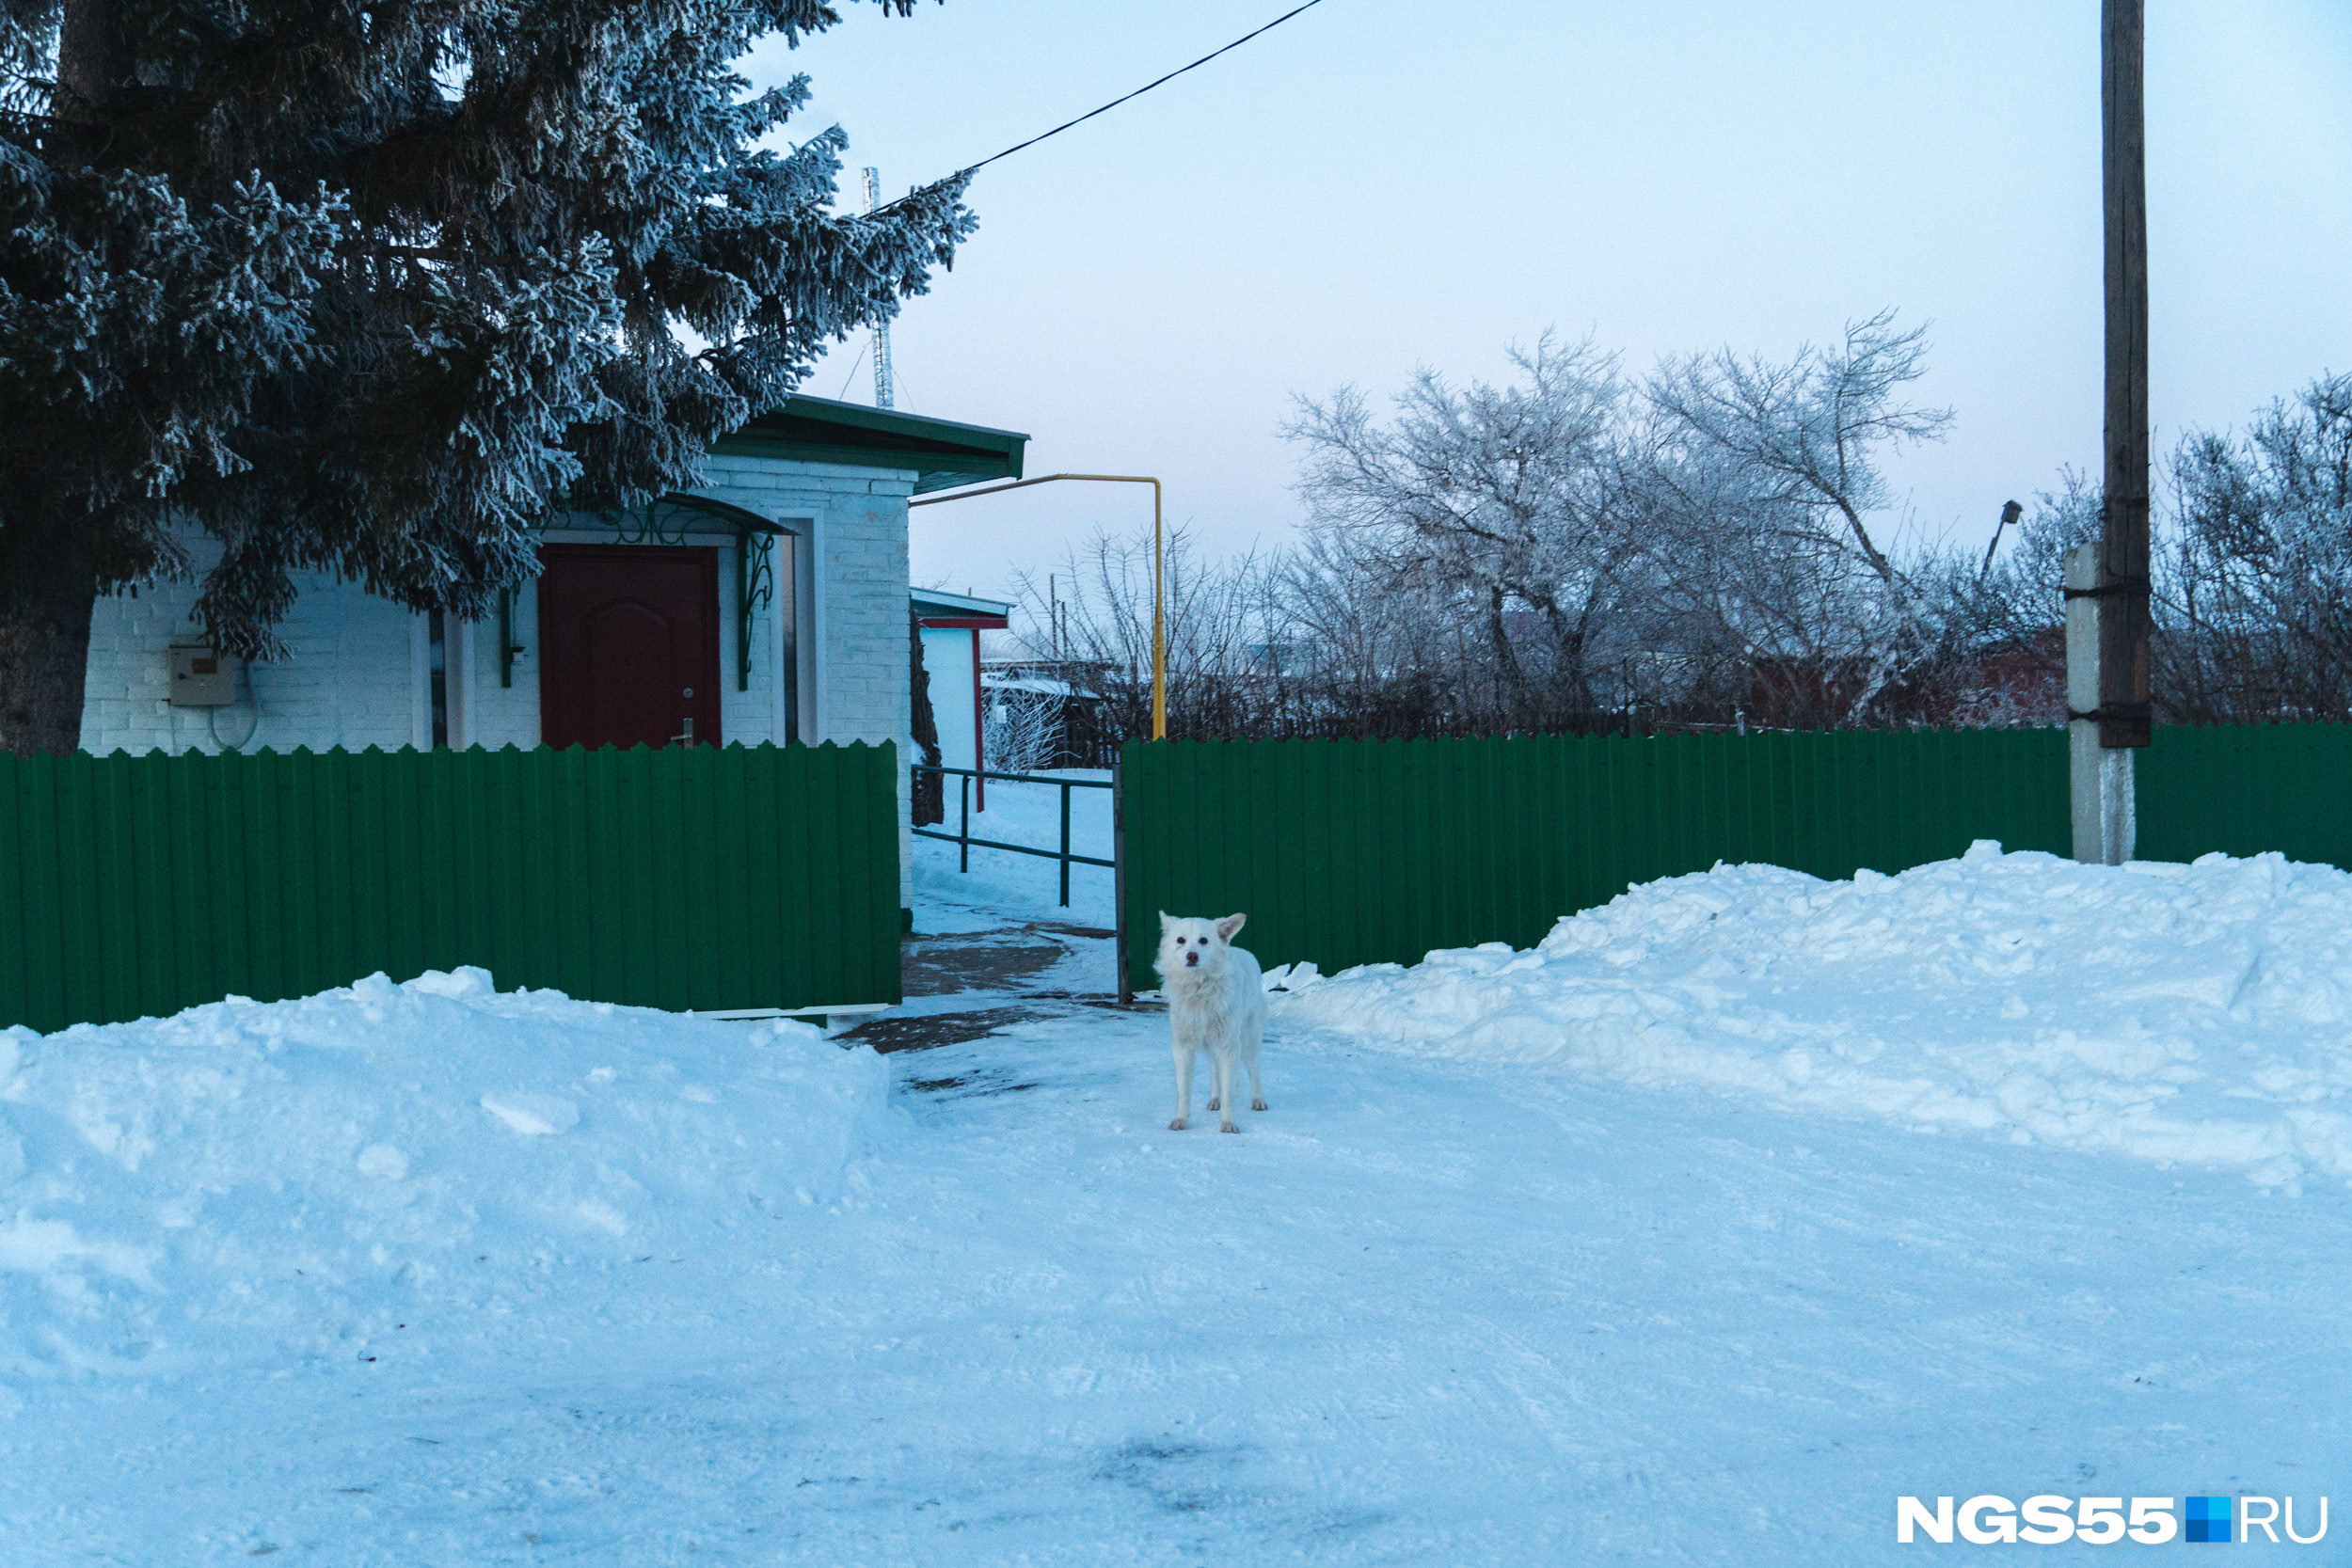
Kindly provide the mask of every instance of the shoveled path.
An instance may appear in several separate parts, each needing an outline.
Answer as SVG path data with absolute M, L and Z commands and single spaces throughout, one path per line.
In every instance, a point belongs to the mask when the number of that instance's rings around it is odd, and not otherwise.
M 980 1038 L 1022 1023 L 1067 1015 L 1074 1008 L 1153 1011 L 1156 1003 L 1132 1004 L 1122 1009 L 1112 989 L 1112 932 L 1062 922 L 1036 921 L 994 930 L 912 936 L 901 947 L 905 1006 L 847 1032 L 845 1037 L 885 1053 L 923 1050 Z

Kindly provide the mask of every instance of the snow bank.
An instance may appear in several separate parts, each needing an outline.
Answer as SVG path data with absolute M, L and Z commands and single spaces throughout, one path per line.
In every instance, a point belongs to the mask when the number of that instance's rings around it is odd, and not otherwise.
M 1780 1104 L 2244 1171 L 2260 1185 L 2296 1190 L 2308 1173 L 2352 1180 L 2352 876 L 2276 856 L 2098 868 L 1980 842 L 1963 859 L 1834 883 L 1766 864 L 1732 866 L 1638 886 L 1603 908 L 1563 919 L 1537 948 L 1519 954 L 1502 944 L 1433 953 L 1415 968 L 1375 964 L 1319 980 L 1299 974 L 1275 1002 L 1282 1022 L 1340 1030 L 1410 1052 L 1756 1097 Z
M 497 993 L 487 973 L 469 968 L 393 985 L 382 975 L 300 1001 L 262 1005 L 233 999 L 165 1020 L 37 1034 L 0 1032 L 0 1376 L 176 1368 L 346 1350 L 454 1301 L 474 1308 L 548 1288 L 548 1276 L 720 1244 L 746 1214 L 789 1221 L 837 1194 L 856 1156 L 882 1133 L 888 1071 L 872 1051 L 844 1051 L 806 1025 L 731 1023 L 569 1000 L 552 991 Z

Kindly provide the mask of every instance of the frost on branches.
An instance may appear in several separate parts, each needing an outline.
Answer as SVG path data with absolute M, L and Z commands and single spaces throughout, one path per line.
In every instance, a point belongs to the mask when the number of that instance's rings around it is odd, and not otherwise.
M 168 527 L 184 520 L 222 541 L 199 611 L 221 647 L 266 657 L 299 569 L 335 571 L 410 608 L 476 617 L 532 570 L 536 530 L 564 510 L 623 507 L 690 481 L 709 440 L 787 397 L 828 342 L 895 312 L 973 229 L 962 175 L 919 189 L 871 217 L 832 209 L 845 134 L 828 128 L 784 152 L 756 147 L 807 102 L 806 77 L 758 94 L 728 64 L 770 33 L 794 42 L 840 20 L 813 0 L 433 0 L 394 8 L 299 0 L 0 0 L 0 450 L 11 483 L 0 489 L 0 750 L 72 751 L 77 737 L 91 597 L 186 567 Z

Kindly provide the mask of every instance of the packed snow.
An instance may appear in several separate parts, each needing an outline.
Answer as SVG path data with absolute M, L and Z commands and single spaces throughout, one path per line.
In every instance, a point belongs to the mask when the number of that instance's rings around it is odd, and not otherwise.
M 844 1051 L 805 1023 L 736 1024 L 495 989 L 486 973 L 466 969 L 394 985 L 381 975 L 296 1003 L 222 1002 L 159 1022 L 0 1036 L 0 1376 L 17 1382 L 93 1374 L 202 1375 L 237 1368 L 431 1353 L 448 1323 L 526 1292 L 569 1310 L 611 1311 L 628 1298 L 608 1272 L 635 1259 L 712 1244 L 752 1216 L 794 1226 L 838 1195 L 852 1164 L 887 1133 L 885 1065 L 870 1051 Z M 553 1252 L 567 1257 L 565 1283 L 539 1275 Z
M 1696 1087 L 1817 1111 L 2238 1170 L 2261 1185 L 2296 1191 L 2309 1176 L 2352 1180 L 2352 875 L 2276 856 L 2094 868 L 2042 853 L 2005 854 L 1988 840 L 1962 859 L 1832 883 L 1772 865 L 1731 866 L 1637 886 L 1606 906 L 1566 918 L 1532 952 L 1499 944 L 1431 953 L 1422 964 L 1284 976 L 1283 1020 L 1424 1053 L 1517 1065 L 1664 1088 Z
M 969 897 L 954 906 L 993 931 L 916 944 L 939 983 L 908 1018 L 953 1029 L 887 1056 L 797 1024 L 722 1022 L 498 990 L 475 970 L 0 1043 L 0 1561 L 678 1564 L 1517 1563 L 1640 1560 L 1743 1565 L 1898 1561 L 1895 1497 L 2293 1495 L 2304 1524 L 2352 1465 L 2343 1259 L 2352 1248 L 2352 1195 L 2333 1180 L 2328 1009 L 2339 1005 L 2346 878 L 2272 861 L 2094 870 L 1984 849 L 1965 861 L 1848 885 L 1741 867 L 1636 890 L 1525 954 L 1486 950 L 1321 980 L 1291 970 L 1265 1050 L 1266 1113 L 1174 1134 L 1166 1015 L 1071 989 L 1112 974 L 1107 941 Z M 2096 931 L 2106 980 L 2068 979 Z M 2201 1152 L 2155 1156 L 2158 1120 Z M 2103 1560 L 2076 1543 L 2036 1557 Z

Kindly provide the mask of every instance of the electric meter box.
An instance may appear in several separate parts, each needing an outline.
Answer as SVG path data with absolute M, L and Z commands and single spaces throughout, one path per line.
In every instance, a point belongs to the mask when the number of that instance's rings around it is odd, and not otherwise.
M 169 672 L 169 704 L 174 706 L 211 707 L 232 705 L 235 700 L 236 675 L 241 661 L 234 656 L 221 654 L 209 647 L 174 645 L 168 649 Z

